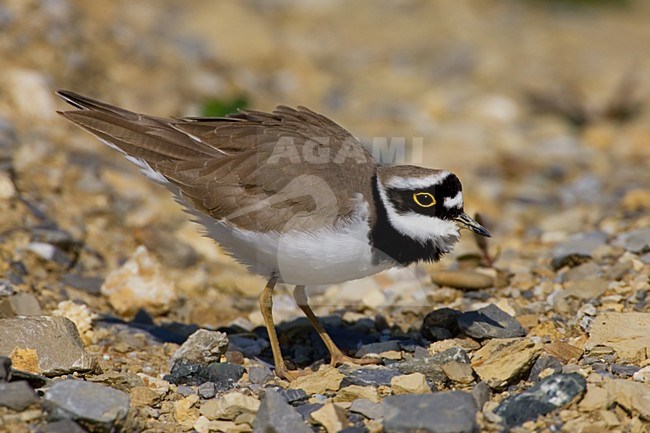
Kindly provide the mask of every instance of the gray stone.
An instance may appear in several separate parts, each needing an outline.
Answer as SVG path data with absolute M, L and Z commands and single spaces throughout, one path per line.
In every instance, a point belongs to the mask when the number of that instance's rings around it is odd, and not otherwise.
M 245 357 L 252 358 L 259 356 L 268 344 L 265 340 L 242 337 L 242 336 L 233 335 L 229 337 L 231 350 L 235 350 L 241 352 Z
M 431 356 L 422 358 L 415 358 L 395 364 L 394 365 L 402 374 L 409 374 L 417 372 L 424 374 L 430 381 L 441 383 L 447 381 L 447 376 L 442 370 L 441 366 L 450 361 L 456 361 L 464 363 L 469 363 L 469 359 L 466 352 L 461 348 L 453 347 L 442 352 L 437 353 Z
M 212 382 L 206 382 L 198 386 L 197 392 L 200 397 L 204 399 L 208 399 L 212 398 L 216 395 L 217 391 L 217 389 L 216 385 Z
M 248 371 L 249 377 L 250 382 L 254 384 L 258 384 L 262 385 L 275 378 L 274 373 L 268 367 L 261 365 L 257 366 L 251 366 Z
M 11 282 L 8 280 L 4 279 L 0 279 L 0 297 L 10 296 L 14 294 L 15 293 L 15 289 Z
M 311 433 L 312 431 L 304 422 L 299 413 L 291 406 L 286 401 L 279 393 L 270 389 L 265 391 L 264 397 L 262 399 L 253 427 L 253 433 L 284 433 L 288 432 L 297 433 Z
M 493 304 L 487 306 L 478 310 L 464 313 L 458 319 L 458 324 L 461 330 L 466 334 L 476 339 L 495 338 L 511 338 L 525 336 L 525 330 L 517 320 Z
M 438 341 L 451 338 L 460 332 L 457 321 L 458 317 L 462 314 L 459 311 L 448 308 L 440 308 L 428 313 L 423 320 L 421 331 L 423 337 L 431 341 Z
M 391 368 L 379 367 L 364 367 L 348 372 L 346 371 L 345 366 L 338 368 L 345 376 L 341 384 L 342 388 L 349 385 L 370 386 L 376 386 L 381 385 L 390 386 L 392 377 L 401 375 L 400 371 Z
M 539 374 L 543 371 L 547 369 L 551 369 L 555 373 L 561 373 L 563 365 L 560 360 L 552 356 L 543 356 L 538 357 L 531 369 L 529 376 L 529 381 L 535 382 L 539 381 Z
M 389 340 L 389 341 L 366 344 L 360 347 L 356 352 L 356 357 L 360 358 L 366 355 L 371 354 L 379 354 L 383 352 L 390 351 L 400 351 L 400 346 L 399 341 L 395 340 Z
M 0 318 L 8 318 L 18 316 L 38 316 L 42 314 L 42 312 L 38 301 L 34 295 L 27 293 L 18 293 L 1 299 L 0 300 Z
M 19 381 L 15 382 L 6 382 L 0 383 L 0 407 L 7 407 L 14 410 L 21 411 L 39 400 L 36 394 L 26 381 Z
M 357 399 L 352 402 L 350 408 L 350 412 L 360 414 L 369 419 L 378 419 L 383 417 L 383 409 L 381 404 L 365 399 Z
M 471 392 L 477 404 L 478 409 L 481 410 L 486 402 L 489 401 L 491 394 L 490 388 L 486 382 L 482 381 L 475 385 Z
M 177 385 L 186 385 L 197 386 L 207 382 L 213 382 L 218 391 L 225 391 L 232 388 L 237 381 L 241 378 L 245 370 L 242 366 L 226 362 L 220 363 L 215 361 L 207 366 L 194 363 L 186 363 L 181 360 L 174 365 L 169 375 L 164 376 L 164 380 Z
M 129 408 L 129 396 L 124 392 L 95 383 L 78 380 L 64 380 L 55 383 L 45 394 L 44 398 L 47 406 L 50 410 L 52 419 L 68 418 L 78 422 L 84 426 L 92 426 L 92 431 L 108 432 L 113 431 L 125 421 Z
M 226 353 L 229 342 L 227 335 L 222 332 L 199 329 L 188 337 L 188 338 L 176 351 L 172 356 L 170 360 L 170 365 L 174 365 L 181 360 L 185 362 L 206 365 L 211 363 L 220 361 L 221 356 Z
M 624 378 L 633 376 L 633 375 L 642 368 L 632 365 L 613 364 L 611 367 L 611 372 L 616 375 L 620 377 L 624 377 Z
M 308 399 L 309 395 L 301 388 L 291 389 L 293 388 L 283 389 L 283 390 L 279 391 L 280 395 L 290 404 Z
M 577 373 L 557 374 L 546 378 L 531 388 L 521 393 L 505 399 L 494 412 L 503 419 L 503 423 L 506 430 L 522 424 L 527 421 L 536 419 L 538 416 L 546 414 L 554 410 L 565 406 L 586 390 L 586 379 Z
M 607 238 L 607 234 L 596 230 L 595 232 L 581 233 L 574 235 L 564 242 L 554 248 L 552 255 L 551 265 L 556 270 L 566 265 L 573 266 L 584 262 L 590 259 L 593 251 L 598 247 L 605 244 Z
M 0 356 L 0 382 L 2 382 L 10 380 L 11 376 L 11 368 L 12 362 L 10 358 L 5 356 Z
M 38 427 L 37 433 L 86 433 L 88 432 L 73 421 L 68 419 L 63 419 L 56 421 L 47 423 L 43 425 Z
M 384 433 L 474 433 L 479 431 L 476 419 L 477 408 L 476 403 L 471 394 L 460 391 L 450 391 L 430 394 L 414 395 L 400 395 L 387 397 L 383 400 L 382 405 L 384 412 Z
M 77 329 L 73 322 L 66 318 L 45 316 L 27 317 L 20 316 L 6 319 L 0 319 L 0 355 L 9 356 L 15 348 L 27 348 L 36 350 L 38 358 L 38 365 L 44 375 L 53 376 L 77 372 L 87 372 L 95 368 L 96 362 L 85 350 Z
M 618 236 L 615 243 L 622 246 L 626 250 L 636 254 L 643 254 L 650 251 L 650 227 L 643 228 L 624 233 Z

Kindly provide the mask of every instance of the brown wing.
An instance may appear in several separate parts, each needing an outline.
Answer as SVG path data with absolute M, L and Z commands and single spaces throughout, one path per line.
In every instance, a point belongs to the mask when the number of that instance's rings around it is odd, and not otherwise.
M 358 193 L 370 193 L 370 181 L 376 170 L 376 161 L 351 134 L 332 121 L 303 107 L 296 109 L 280 106 L 272 113 L 245 111 L 222 118 L 204 118 L 164 119 L 135 113 L 66 91 L 59 91 L 59 95 L 80 110 L 63 112 L 62 115 L 128 155 L 139 159 L 180 189 L 180 195 L 199 211 L 218 219 L 225 219 L 242 228 L 266 231 L 299 228 L 309 230 L 332 224 L 351 215 L 358 204 Z

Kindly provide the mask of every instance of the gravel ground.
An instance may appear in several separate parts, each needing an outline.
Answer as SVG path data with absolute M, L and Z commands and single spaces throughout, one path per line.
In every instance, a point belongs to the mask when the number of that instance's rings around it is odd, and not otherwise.
M 146 432 L 479 432 L 650 432 L 650 127 L 647 50 L 650 45 L 650 4 L 644 1 L 358 1 L 152 2 L 23 1 L 0 2 L 0 371 L 0 432 Z M 163 188 L 151 184 L 120 156 L 55 115 L 65 106 L 52 93 L 62 87 L 138 111 L 165 116 L 198 115 L 207 105 L 247 101 L 249 108 L 268 110 L 278 104 L 305 105 L 338 121 L 374 149 L 403 140 L 409 151 L 393 155 L 400 162 L 447 168 L 462 178 L 467 212 L 477 213 L 493 235 L 486 245 L 467 233 L 455 252 L 438 263 L 391 271 L 359 281 L 309 289 L 312 305 L 337 343 L 350 354 L 377 358 L 379 366 L 329 368 L 325 348 L 282 286 L 275 297 L 276 322 L 285 357 L 306 375 L 291 383 L 275 378 L 270 368 L 272 358 L 256 300 L 265 280 L 251 275 L 198 232 Z

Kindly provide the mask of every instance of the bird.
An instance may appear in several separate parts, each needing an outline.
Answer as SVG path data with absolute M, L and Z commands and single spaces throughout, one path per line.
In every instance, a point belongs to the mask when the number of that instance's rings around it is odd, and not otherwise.
M 304 286 L 334 284 L 366 277 L 391 268 L 407 266 L 420 261 L 433 262 L 452 250 L 463 227 L 485 237 L 491 236 L 484 227 L 465 213 L 461 182 L 453 172 L 410 165 L 381 165 L 356 137 L 332 120 L 305 107 L 278 106 L 271 112 L 243 110 L 221 117 L 164 118 L 137 113 L 66 90 L 58 90 L 57 95 L 75 108 L 58 113 L 122 154 L 152 180 L 165 186 L 196 223 L 228 253 L 252 272 L 269 278 L 259 297 L 259 305 L 269 337 L 277 377 L 291 380 L 299 376 L 299 371 L 289 369 L 282 356 L 272 316 L 273 291 L 277 283 L 294 285 L 293 296 L 327 347 L 332 367 L 348 362 L 365 365 L 376 360 L 351 358 L 335 344 L 308 304 Z

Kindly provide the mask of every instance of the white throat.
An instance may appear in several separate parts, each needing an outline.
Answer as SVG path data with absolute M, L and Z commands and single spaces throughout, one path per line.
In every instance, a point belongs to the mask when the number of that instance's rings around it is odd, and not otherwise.
M 419 214 L 415 212 L 399 213 L 388 198 L 386 191 L 379 179 L 377 179 L 377 187 L 380 199 L 386 211 L 389 222 L 393 228 L 403 235 L 411 238 L 423 244 L 431 240 L 443 253 L 450 252 L 460 236 L 458 226 L 453 221 L 449 221 L 434 217 Z

